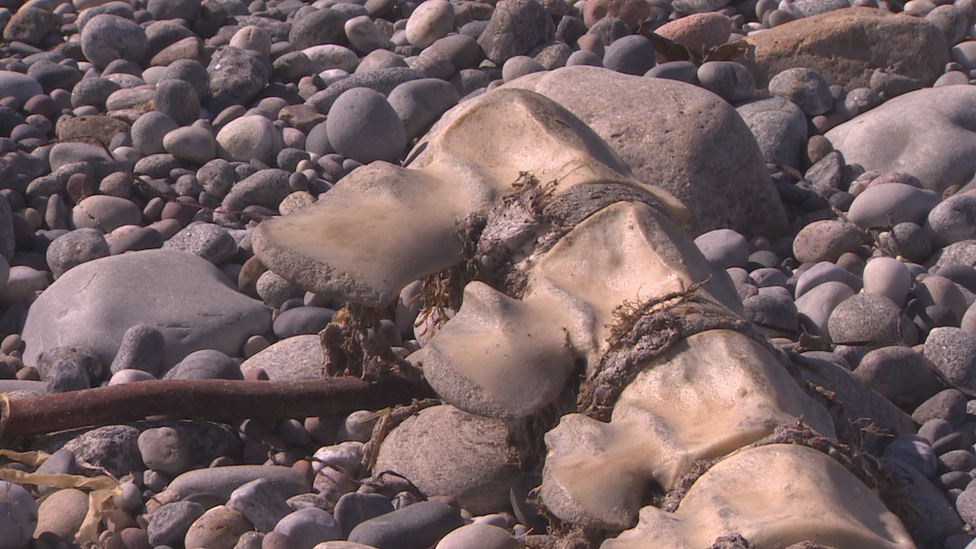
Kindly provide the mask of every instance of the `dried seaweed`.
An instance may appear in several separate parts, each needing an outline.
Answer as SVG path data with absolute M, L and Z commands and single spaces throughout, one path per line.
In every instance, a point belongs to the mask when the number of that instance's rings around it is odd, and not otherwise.
M 652 359 L 662 354 L 676 343 L 692 335 L 709 330 L 722 329 L 740 332 L 772 349 L 771 344 L 747 321 L 742 319 L 723 306 L 714 302 L 699 292 L 709 278 L 684 290 L 649 299 L 642 303 L 626 302 L 613 311 L 615 320 L 609 325 L 608 346 L 597 365 L 581 386 L 578 402 L 580 411 L 600 421 L 609 421 L 614 404 L 622 391 Z
M 394 352 L 382 329 L 378 309 L 348 302 L 319 333 L 320 342 L 326 355 L 325 374 L 331 377 L 350 375 L 366 380 L 374 380 L 395 373 L 420 384 L 421 378 L 419 370 Z

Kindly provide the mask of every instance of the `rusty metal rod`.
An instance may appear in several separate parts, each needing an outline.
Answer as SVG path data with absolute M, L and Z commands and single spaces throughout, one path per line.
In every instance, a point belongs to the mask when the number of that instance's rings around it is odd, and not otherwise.
M 210 420 L 299 418 L 322 415 L 344 414 L 361 409 L 377 409 L 409 402 L 413 399 L 428 396 L 424 386 L 398 376 L 391 376 L 379 381 L 367 382 L 354 377 L 341 377 L 295 381 L 164 380 L 132 383 L 9 401 L 5 425 L 0 425 L 0 438 L 31 436 L 67 429 L 129 422 L 154 415 Z

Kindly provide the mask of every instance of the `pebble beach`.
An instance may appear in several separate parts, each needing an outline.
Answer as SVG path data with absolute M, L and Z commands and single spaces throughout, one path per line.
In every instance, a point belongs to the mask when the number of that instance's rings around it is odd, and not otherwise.
M 907 520 L 877 486 L 869 486 L 906 525 L 912 538 L 875 547 L 965 549 L 976 541 L 976 0 L 454 0 L 33 0 L 0 2 L 0 549 L 477 549 L 657 547 L 632 514 L 612 512 L 583 529 L 546 508 L 543 463 L 569 444 L 555 429 L 574 376 L 547 363 L 581 361 L 545 347 L 549 309 L 515 306 L 539 302 L 531 273 L 525 295 L 483 275 L 467 281 L 462 295 L 487 316 L 472 320 L 448 285 L 433 294 L 434 274 L 456 268 L 467 206 L 508 200 L 470 189 L 469 177 L 510 177 L 498 159 L 581 162 L 563 175 L 661 189 L 656 207 L 682 227 L 663 237 L 709 290 L 777 349 L 820 377 L 806 379 L 859 435 L 836 435 L 902 490 L 915 519 Z M 529 365 L 502 370 L 503 382 L 449 368 L 451 336 L 508 319 L 530 327 L 537 340 L 515 344 L 503 325 L 496 337 Z M 599 249 L 623 242 L 632 226 L 607 224 Z M 613 287 L 624 262 L 582 270 Z M 494 244 L 490 222 L 476 247 L 483 269 Z M 412 386 L 382 385 L 390 370 L 407 376 Z M 489 337 L 462 345 L 459 356 L 496 342 Z M 614 443 L 587 440 L 595 457 Z M 799 424 L 817 427 L 818 416 L 797 413 Z M 355 338 L 341 329 L 366 318 Z M 661 504 L 645 493 L 633 508 Z M 328 385 L 342 373 L 355 377 L 345 385 Z M 261 383 L 282 389 L 247 392 Z

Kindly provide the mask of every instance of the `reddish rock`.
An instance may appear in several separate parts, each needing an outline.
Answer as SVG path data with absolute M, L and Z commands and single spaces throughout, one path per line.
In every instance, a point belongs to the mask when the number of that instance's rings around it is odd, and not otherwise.
M 617 17 L 624 21 L 632 31 L 636 30 L 640 22 L 646 19 L 650 14 L 650 5 L 644 0 L 589 0 L 584 4 L 583 19 L 588 29 L 605 17 Z
M 715 12 L 708 12 L 689 15 L 667 23 L 654 31 L 659 35 L 685 46 L 694 52 L 701 52 L 720 45 L 726 43 L 731 35 L 732 25 L 731 19 L 723 14 Z
M 871 74 L 878 68 L 921 81 L 925 86 L 931 86 L 942 73 L 949 58 L 949 48 L 941 30 L 923 19 L 904 15 L 898 15 L 871 8 L 848 8 L 800 19 L 745 38 L 752 47 L 743 61 L 753 74 L 758 89 L 765 89 L 771 77 L 788 68 L 803 67 L 816 71 L 831 85 L 843 85 L 848 91 L 860 87 L 868 87 Z

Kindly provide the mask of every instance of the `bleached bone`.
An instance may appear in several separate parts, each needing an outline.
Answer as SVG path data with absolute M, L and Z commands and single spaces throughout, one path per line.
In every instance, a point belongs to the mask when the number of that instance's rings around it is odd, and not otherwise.
M 415 170 L 378 161 L 353 171 L 310 207 L 291 215 L 264 223 L 253 232 L 254 253 L 276 273 L 317 293 L 373 306 L 387 305 L 407 283 L 462 261 L 457 233 L 458 223 L 472 213 L 486 214 L 503 196 L 511 193 L 522 172 L 529 172 L 542 181 L 555 182 L 552 191 L 557 194 L 579 184 L 613 182 L 653 194 L 679 223 L 688 220 L 687 211 L 668 193 L 635 180 L 629 170 L 599 137 L 565 109 L 537 94 L 522 90 L 502 90 L 471 101 L 469 107 L 451 121 L 414 161 Z
M 541 490 L 542 501 L 557 518 L 582 526 L 621 530 L 638 526 L 604 543 L 606 549 L 680 548 L 705 549 L 721 537 L 740 535 L 756 547 L 774 549 L 805 541 L 845 548 L 909 549 L 914 546 L 900 523 L 864 485 L 828 456 L 803 447 L 779 444 L 739 450 L 802 418 L 821 437 L 835 437 L 829 414 L 800 389 L 768 343 L 736 316 L 742 307 L 723 273 L 714 273 L 681 228 L 688 214 L 669 194 L 634 180 L 625 166 L 585 125 L 559 106 L 529 91 L 497 90 L 465 103 L 447 116 L 408 169 L 378 162 L 352 172 L 310 208 L 261 225 L 254 234 L 255 253 L 270 269 L 316 292 L 368 305 L 385 305 L 407 282 L 467 260 L 506 276 L 468 284 L 460 310 L 417 356 L 429 381 L 449 404 L 487 416 L 521 418 L 554 401 L 574 372 L 585 375 L 579 399 L 581 413 L 568 413 L 546 436 L 548 451 Z M 645 505 L 650 489 L 668 490 L 702 460 L 718 460 L 688 491 L 675 513 Z M 458 236 L 480 219 L 485 222 L 471 243 Z M 533 179 L 539 192 L 519 205 Z M 473 244 L 475 257 L 461 255 Z
M 641 509 L 638 526 L 602 543 L 601 549 L 704 549 L 710 547 L 721 537 L 741 536 L 756 549 L 782 549 L 808 540 L 820 547 L 870 549 L 914 549 L 914 544 L 901 523 L 862 482 L 833 459 L 816 450 L 796 445 L 773 444 L 744 450 L 715 465 L 694 483 L 673 515 L 651 506 Z

